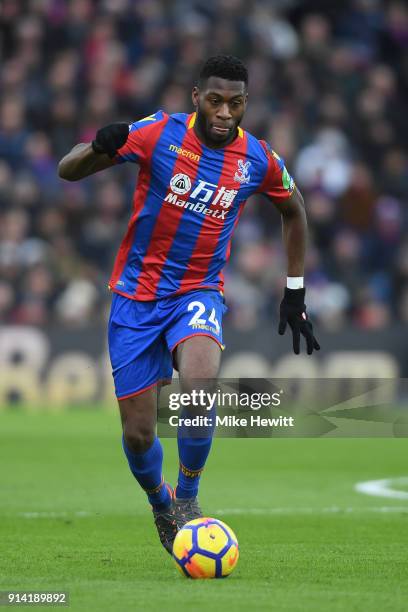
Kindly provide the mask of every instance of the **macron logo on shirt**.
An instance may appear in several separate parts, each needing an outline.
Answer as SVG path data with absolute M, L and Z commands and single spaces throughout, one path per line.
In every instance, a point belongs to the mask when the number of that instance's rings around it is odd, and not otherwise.
M 200 160 L 201 156 L 185 149 L 183 149 L 173 144 L 169 144 L 169 150 L 178 154 L 182 156 L 197 162 Z

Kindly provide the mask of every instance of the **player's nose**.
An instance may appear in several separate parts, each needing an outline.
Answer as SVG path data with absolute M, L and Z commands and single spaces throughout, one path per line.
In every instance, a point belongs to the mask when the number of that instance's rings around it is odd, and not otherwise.
M 225 104 L 220 105 L 217 111 L 217 117 L 222 120 L 227 120 L 231 118 L 232 116 L 230 111 L 229 106 L 227 103 L 223 103 Z

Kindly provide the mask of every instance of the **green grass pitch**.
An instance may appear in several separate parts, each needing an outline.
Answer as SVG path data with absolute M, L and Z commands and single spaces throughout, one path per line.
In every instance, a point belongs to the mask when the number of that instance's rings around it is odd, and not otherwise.
M 0 411 L 0 590 L 68 590 L 71 610 L 153 610 L 208 610 L 345 611 L 388 610 L 394 612 L 408 609 L 408 500 L 371 497 L 354 492 L 354 484 L 359 481 L 408 475 L 408 439 L 216 439 L 202 482 L 200 500 L 206 514 L 222 518 L 236 531 L 240 544 L 240 562 L 230 578 L 216 581 L 184 580 L 158 542 L 148 506 L 129 473 L 121 450 L 119 418 L 114 414 L 97 410 L 76 411 L 53 415 Z M 176 440 L 165 440 L 165 476 L 173 482 L 177 472 Z

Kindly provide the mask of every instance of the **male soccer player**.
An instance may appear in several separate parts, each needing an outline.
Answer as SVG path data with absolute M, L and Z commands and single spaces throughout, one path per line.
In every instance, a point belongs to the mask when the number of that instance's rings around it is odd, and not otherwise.
M 195 112 L 169 115 L 161 110 L 132 124 L 114 123 L 100 129 L 92 143 L 76 145 L 59 163 L 59 176 L 74 181 L 122 162 L 136 162 L 140 168 L 129 226 L 118 253 L 109 285 L 113 295 L 109 326 L 109 348 L 123 429 L 123 448 L 133 475 L 147 494 L 162 544 L 170 553 L 177 530 L 188 521 L 202 515 L 197 500 L 199 480 L 211 447 L 211 434 L 200 438 L 178 435 L 179 475 L 175 492 L 165 481 L 162 474 L 163 450 L 155 431 L 157 398 L 160 385 L 171 378 L 173 365 L 177 369 L 184 389 L 193 388 L 197 379 L 215 380 L 218 372 L 222 347 L 222 317 L 225 312 L 222 269 L 228 259 L 232 234 L 248 197 L 257 192 L 265 194 L 282 214 L 283 238 L 288 260 L 287 286 L 280 308 L 279 334 L 283 334 L 288 323 L 292 331 L 294 352 L 299 353 L 300 335 L 304 335 L 309 355 L 319 347 L 305 312 L 304 259 L 307 228 L 303 199 L 280 158 L 268 144 L 239 127 L 247 105 L 248 76 L 246 67 L 235 57 L 221 55 L 208 59 L 191 94 Z

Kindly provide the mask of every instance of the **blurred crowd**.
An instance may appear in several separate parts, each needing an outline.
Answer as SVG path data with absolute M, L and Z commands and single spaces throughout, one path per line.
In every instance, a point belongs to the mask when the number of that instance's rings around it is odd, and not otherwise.
M 127 225 L 137 168 L 129 163 L 78 182 L 66 182 L 57 177 L 57 163 L 77 142 L 90 142 L 99 127 L 116 120 L 134 121 L 161 108 L 168 112 L 192 112 L 190 93 L 202 61 L 217 52 L 238 55 L 248 65 L 250 101 L 243 127 L 267 141 L 283 157 L 305 198 L 311 235 L 306 271 L 308 309 L 320 326 L 335 331 L 351 324 L 364 329 L 380 329 L 397 320 L 408 323 L 408 120 L 408 7 L 407 2 L 371 0 L 314 1 L 280 0 L 30 0 L 26 1 L 2 0 L 1 9 L 0 114 L 0 323 L 84 325 L 104 318 L 110 299 L 107 285 L 116 251 Z M 226 296 L 229 307 L 228 322 L 238 329 L 249 329 L 266 321 L 274 321 L 286 278 L 279 213 L 260 195 L 250 200 L 234 236 L 231 260 L 226 271 Z

